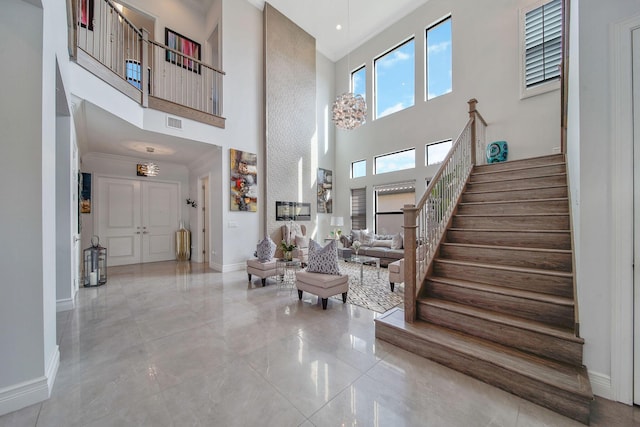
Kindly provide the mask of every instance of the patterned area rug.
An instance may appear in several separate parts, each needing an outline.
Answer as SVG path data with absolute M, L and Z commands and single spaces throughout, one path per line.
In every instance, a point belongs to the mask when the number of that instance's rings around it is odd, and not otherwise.
M 388 270 L 385 268 L 380 268 L 380 273 L 378 278 L 376 266 L 363 265 L 363 276 L 362 285 L 360 282 L 360 264 L 341 261 L 339 265 L 342 273 L 349 275 L 349 290 L 347 296 L 347 302 L 359 306 L 381 313 L 383 313 L 396 306 L 402 306 L 404 297 L 404 284 L 395 284 L 395 291 L 391 293 L 388 277 Z M 343 297 L 340 295 L 332 297 L 341 301 Z

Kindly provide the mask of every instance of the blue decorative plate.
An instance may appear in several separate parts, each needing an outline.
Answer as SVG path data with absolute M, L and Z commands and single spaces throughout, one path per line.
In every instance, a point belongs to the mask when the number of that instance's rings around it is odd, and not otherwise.
M 508 153 L 508 146 L 506 141 L 496 141 L 489 144 L 486 149 L 486 158 L 488 164 L 493 163 L 506 161 Z

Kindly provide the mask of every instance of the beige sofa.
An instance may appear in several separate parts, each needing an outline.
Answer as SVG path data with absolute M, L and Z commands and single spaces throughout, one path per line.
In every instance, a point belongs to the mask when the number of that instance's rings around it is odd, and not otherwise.
M 393 248 L 394 239 L 392 235 L 373 235 L 373 239 L 362 239 L 362 230 L 352 230 L 351 234 L 341 236 L 340 240 L 345 248 L 349 248 L 353 251 L 352 245 L 355 240 L 360 241 L 361 246 L 357 254 L 379 258 L 381 266 L 387 266 L 391 263 L 404 257 L 404 250 L 400 243 L 400 248 Z

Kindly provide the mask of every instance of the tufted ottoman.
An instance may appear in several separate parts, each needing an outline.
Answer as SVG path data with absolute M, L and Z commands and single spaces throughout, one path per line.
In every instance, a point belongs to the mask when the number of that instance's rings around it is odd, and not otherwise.
M 261 278 L 262 282 L 262 286 L 265 286 L 267 277 L 275 276 L 277 273 L 276 260 L 274 259 L 264 262 L 259 261 L 257 258 L 246 260 L 246 269 L 248 276 L 249 283 L 253 274 Z
M 326 310 L 328 297 L 342 293 L 343 303 L 346 303 L 348 288 L 348 275 L 337 275 L 300 271 L 296 273 L 296 286 L 298 290 L 299 299 L 302 299 L 303 291 L 316 295 L 321 298 L 323 310 Z

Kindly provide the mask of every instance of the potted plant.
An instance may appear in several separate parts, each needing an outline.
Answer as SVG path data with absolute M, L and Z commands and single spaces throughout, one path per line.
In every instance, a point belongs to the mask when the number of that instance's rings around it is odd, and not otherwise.
M 288 261 L 292 261 L 292 251 L 298 247 L 294 244 L 288 244 L 283 240 L 282 239 L 280 246 L 283 252 L 283 258 Z
M 360 241 L 357 240 L 353 242 L 352 247 L 354 250 L 356 257 L 358 254 L 359 250 L 361 246 L 361 245 Z

